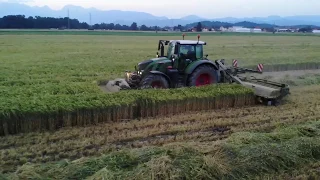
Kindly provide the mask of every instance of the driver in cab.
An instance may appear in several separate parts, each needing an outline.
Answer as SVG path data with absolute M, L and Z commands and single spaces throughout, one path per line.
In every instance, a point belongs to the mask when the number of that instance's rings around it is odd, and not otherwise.
M 181 46 L 180 53 L 180 57 L 181 55 L 182 59 L 188 59 L 192 60 L 194 59 L 193 57 L 195 54 L 194 46 L 190 45 L 184 45 L 186 46 Z

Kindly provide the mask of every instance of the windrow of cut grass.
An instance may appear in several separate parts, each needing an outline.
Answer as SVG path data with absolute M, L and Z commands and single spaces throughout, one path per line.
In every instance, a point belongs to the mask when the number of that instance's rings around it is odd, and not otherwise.
M 233 134 L 224 141 L 217 143 L 202 143 L 198 142 L 188 143 L 175 143 L 166 145 L 162 147 L 147 147 L 136 149 L 126 149 L 116 152 L 105 154 L 99 157 L 83 158 L 74 161 L 62 160 L 58 162 L 53 162 L 41 164 L 27 163 L 19 168 L 15 173 L 0 174 L 3 179 L 25 179 L 29 178 L 36 179 L 87 179 L 91 180 L 98 179 L 135 179 L 139 180 L 150 179 L 261 179 L 276 178 L 278 174 L 289 173 L 300 169 L 308 165 L 317 163 L 320 159 L 320 120 L 302 124 L 281 126 L 271 132 L 241 132 Z M 319 173 L 314 173 L 305 178 L 319 178 Z
M 281 64 L 265 64 L 263 68 L 263 72 L 275 72 L 284 71 L 301 70 L 315 70 L 320 69 L 320 62 L 297 62 L 299 63 L 295 63 L 287 64 L 289 63 Z M 247 68 L 252 69 L 257 69 L 257 66 L 259 63 L 255 66 L 256 65 L 247 66 Z
M 2 108 L 0 112 L 0 134 L 3 135 L 30 132 L 42 130 L 54 130 L 62 127 L 79 126 L 83 126 L 105 122 L 117 122 L 123 120 L 151 117 L 164 116 L 186 112 L 214 109 L 229 107 L 238 107 L 255 104 L 253 91 L 238 85 L 222 84 L 224 85 L 215 85 L 198 87 L 175 89 L 153 90 L 154 89 L 136 91 L 136 90 L 127 91 L 111 94 L 95 93 L 89 94 L 85 92 L 73 94 L 72 89 L 64 94 L 55 95 L 33 96 L 34 92 L 29 95 L 26 93 L 22 96 L 18 96 L 10 95 L 10 91 L 1 91 L 8 94 L 5 98 L 12 97 L 10 104 L 3 104 L 4 101 L 0 104 Z

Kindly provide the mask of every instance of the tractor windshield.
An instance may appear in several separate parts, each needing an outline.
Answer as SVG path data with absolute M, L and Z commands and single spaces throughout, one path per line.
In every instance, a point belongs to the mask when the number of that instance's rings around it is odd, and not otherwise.
M 187 53 L 190 52 L 195 52 L 195 49 L 193 45 L 180 45 L 180 51 L 179 52 L 185 55 L 189 54 Z
M 201 45 L 196 45 L 196 55 L 197 59 L 199 59 L 203 57 L 203 46 Z
M 192 56 L 193 57 L 197 59 L 203 58 L 202 57 L 203 49 L 202 45 L 181 45 L 179 50 L 179 54 L 180 53 L 188 57 Z

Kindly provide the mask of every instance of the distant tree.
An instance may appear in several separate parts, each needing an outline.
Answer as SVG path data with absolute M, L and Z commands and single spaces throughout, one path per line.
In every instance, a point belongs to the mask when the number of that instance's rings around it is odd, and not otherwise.
M 97 29 L 102 29 L 100 24 L 94 24 L 92 27 L 92 28 Z
M 198 32 L 201 32 L 202 30 L 202 26 L 201 22 L 198 22 L 197 27 L 198 28 L 196 28 Z
M 122 30 L 122 26 L 120 24 L 116 24 L 114 28 L 116 30 Z
M 126 25 L 123 25 L 122 28 L 122 30 L 130 30 L 132 28 Z M 139 27 L 135 28 L 138 29 L 138 28 Z
M 107 24 L 106 29 L 113 30 L 114 30 L 115 26 L 112 22 L 111 24 Z
M 177 25 L 179 26 L 175 26 L 172 28 L 176 31 L 177 30 L 182 31 L 183 30 L 183 26 L 181 25 Z
M 37 28 L 41 29 L 56 28 L 64 28 L 68 26 L 68 17 L 62 18 L 42 17 L 38 16 L 32 17 L 31 16 L 27 18 L 25 16 L 21 15 L 9 15 L 7 16 L 2 17 L 4 18 L 0 18 L 0 28 L 5 28 L 3 29 L 12 28 L 17 28 L 17 29 L 21 28 L 30 29 Z M 70 19 L 70 28 L 73 29 L 88 28 L 88 24 L 86 23 L 81 23 L 76 19 Z
M 308 32 L 312 32 L 313 30 L 311 26 L 307 26 L 303 28 L 301 28 L 300 27 L 299 32 L 304 32 L 304 33 Z
M 131 30 L 138 30 L 138 27 L 136 22 L 133 22 L 130 27 Z
M 142 25 L 140 28 L 140 30 L 145 31 L 149 31 L 150 30 L 146 25 Z

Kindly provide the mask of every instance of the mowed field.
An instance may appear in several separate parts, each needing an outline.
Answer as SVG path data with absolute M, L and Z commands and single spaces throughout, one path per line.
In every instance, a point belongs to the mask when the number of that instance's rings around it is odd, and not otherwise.
M 319 96 L 320 72 L 314 70 L 312 74 L 304 73 L 294 76 L 295 72 L 279 74 L 268 74 L 268 78 L 273 78 L 291 85 L 292 93 L 280 107 L 268 107 L 260 106 L 224 109 L 189 113 L 163 118 L 149 118 L 138 120 L 104 123 L 95 126 L 66 128 L 51 132 L 39 132 L 0 137 L 0 179 L 104 179 L 230 179 L 303 178 L 319 178 L 320 142 L 320 94 Z M 23 113 L 42 112 L 49 112 L 77 107 L 98 107 L 104 102 L 113 100 L 98 88 L 98 81 L 121 77 L 125 70 L 132 70 L 137 63 L 156 56 L 158 39 L 180 39 L 180 36 L 132 36 L 110 35 L 45 35 L 41 34 L 11 35 L 3 33 L 0 37 L 0 55 L 1 61 L 0 72 L 0 103 L 1 117 L 6 118 L 15 113 L 23 117 Z M 320 44 L 319 37 L 301 36 L 214 36 L 206 35 L 200 38 L 209 44 L 204 48 L 211 60 L 223 58 L 229 60 L 238 59 L 240 67 L 258 64 L 284 64 L 306 62 L 320 62 Z M 189 39 L 196 39 L 196 34 L 186 36 Z

